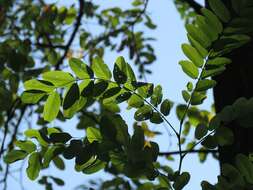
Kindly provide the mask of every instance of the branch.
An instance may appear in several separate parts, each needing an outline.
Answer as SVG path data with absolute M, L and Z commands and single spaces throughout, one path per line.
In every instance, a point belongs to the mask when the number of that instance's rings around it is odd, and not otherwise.
M 0 159 L 4 151 L 4 146 L 6 138 L 8 132 L 8 128 L 10 120 L 13 118 L 16 108 L 18 107 L 21 102 L 21 101 L 19 98 L 15 100 L 7 113 L 7 117 L 6 121 L 4 125 L 4 133 L 1 146 L 0 151 Z
M 183 150 L 185 151 L 180 151 L 166 152 L 161 152 L 160 151 L 159 156 L 165 156 L 176 155 L 182 153 L 180 154 L 189 153 L 218 153 L 218 151 L 216 150 Z
M 60 65 L 62 64 L 64 60 L 67 55 L 70 48 L 75 38 L 77 32 L 81 24 L 81 22 L 84 12 L 84 0 L 79 0 L 79 12 L 77 17 L 76 20 L 75 26 L 73 31 L 71 35 L 69 40 L 64 49 L 64 53 L 55 66 L 55 69 L 58 70 L 59 70 Z
M 54 48 L 63 49 L 65 50 L 66 46 L 62 45 L 56 45 L 50 44 L 46 44 L 38 42 L 33 45 L 38 46 L 44 48 L 51 48 L 56 49 Z
M 194 0 L 181 0 L 181 1 L 188 3 L 192 9 L 194 9 L 195 12 L 199 14 L 201 14 L 201 8 L 203 8 L 202 5 L 201 5 Z

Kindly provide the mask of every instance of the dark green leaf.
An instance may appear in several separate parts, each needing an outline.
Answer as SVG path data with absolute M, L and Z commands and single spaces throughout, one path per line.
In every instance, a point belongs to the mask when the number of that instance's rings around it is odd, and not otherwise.
M 120 84 L 124 84 L 127 80 L 127 64 L 122 56 L 121 56 L 119 57 L 118 57 L 115 64 L 114 63 L 113 75 L 116 82 Z
M 94 81 L 84 80 L 79 86 L 81 92 L 81 96 L 85 97 L 89 97 L 93 95 Z
M 162 102 L 160 109 L 160 110 L 162 113 L 163 114 L 166 116 L 169 115 L 171 109 L 173 105 L 173 104 L 170 100 L 166 99 Z
M 30 180 L 35 180 L 39 175 L 39 173 L 41 169 L 41 163 L 40 154 L 37 152 L 32 153 L 29 157 L 27 170 L 26 168 L 27 177 L 28 176 Z
M 59 178 L 51 176 L 50 177 L 57 185 L 62 186 L 65 184 L 63 180 Z
M 195 138 L 199 140 L 204 137 L 207 133 L 208 132 L 208 128 L 203 124 L 198 124 L 195 130 Z
M 27 151 L 25 152 L 30 153 L 36 150 L 36 146 L 32 141 L 26 140 L 24 141 L 15 141 L 15 145 L 21 149 L 22 150 Z
M 28 154 L 26 151 L 20 150 L 11 150 L 11 151 L 7 153 L 4 157 L 4 161 L 9 164 L 17 161 L 20 160 L 24 159 Z
M 175 181 L 173 185 L 173 186 L 175 189 L 176 190 L 182 190 L 188 183 L 190 179 L 190 174 L 186 172 L 183 172 L 181 175 L 177 176 Z
M 151 119 L 150 117 L 150 122 L 152 123 L 159 124 L 163 122 L 163 120 L 159 113 L 158 112 L 154 112 L 152 115 Z
M 151 118 L 153 113 L 153 111 L 151 107 L 147 105 L 145 105 L 143 106 L 136 111 L 134 116 L 135 120 L 139 121 L 143 121 Z
M 54 133 L 50 134 L 50 141 L 54 143 L 65 143 L 69 141 L 72 137 L 70 134 L 61 132 L 59 133 Z
M 65 110 L 69 108 L 73 105 L 74 105 L 76 101 L 78 101 L 80 96 L 79 87 L 75 82 L 74 84 L 72 84 L 70 88 L 67 91 L 64 98 L 63 103 L 63 109 L 65 109 Z
M 94 84 L 93 91 L 93 96 L 96 97 L 97 97 L 103 94 L 107 88 L 108 86 L 108 82 L 101 80 L 103 81 L 100 81 Z
M 217 0 L 208 0 L 208 2 L 211 8 L 220 19 L 224 22 L 228 22 L 230 20 L 231 16 L 229 11 L 226 7 L 222 2 L 223 1 Z
M 97 159 L 97 160 L 90 165 L 83 169 L 82 172 L 86 174 L 91 174 L 95 173 L 104 168 L 105 168 L 106 164 L 106 163 Z
M 61 157 L 57 156 L 53 159 L 54 166 L 55 165 L 58 169 L 63 170 L 65 169 L 65 165 L 63 159 Z
M 204 80 L 200 80 L 197 84 L 197 85 L 195 89 L 197 91 L 205 91 L 209 89 L 214 87 L 216 85 L 216 81 L 207 79 L 202 79 Z
M 154 91 L 151 97 L 151 98 L 150 102 L 155 106 L 157 106 L 161 103 L 163 95 L 162 91 L 162 87 L 159 85 L 157 85 L 154 89 Z

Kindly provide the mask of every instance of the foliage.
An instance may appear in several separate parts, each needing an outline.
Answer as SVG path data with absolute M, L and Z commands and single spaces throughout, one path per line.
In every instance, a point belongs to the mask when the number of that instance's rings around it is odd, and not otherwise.
M 74 7 L 59 7 L 55 4 L 47 5 L 42 1 L 37 3 L 27 0 L 21 3 L 6 1 L 1 2 L 0 33 L 5 36 L 0 44 L 1 76 L 1 94 L 4 99 L 0 121 L 3 126 L 3 137 L 0 155 L 5 154 L 3 159 L 7 166 L 6 170 L 8 175 L 9 164 L 27 159 L 28 164 L 26 169 L 27 177 L 31 180 L 36 180 L 43 171 L 54 163 L 59 170 L 65 169 L 64 160 L 75 159 L 75 171 L 88 175 L 104 170 L 114 176 L 111 180 L 91 183 L 87 186 L 79 186 L 78 189 L 88 189 L 92 185 L 97 189 L 165 189 L 182 190 L 190 180 L 190 173 L 181 170 L 185 156 L 197 149 L 200 161 L 204 162 L 208 153 L 215 154 L 218 146 L 226 146 L 233 143 L 234 134 L 226 125 L 231 122 L 236 122 L 246 128 L 252 127 L 253 99 L 241 98 L 215 115 L 198 107 L 207 97 L 207 91 L 215 86 L 216 82 L 213 77 L 221 74 L 231 62 L 225 55 L 250 42 L 253 30 L 251 9 L 253 5 L 250 0 L 241 1 L 231 0 L 233 9 L 231 12 L 220 0 L 209 0 L 210 10 L 202 7 L 201 14 L 190 14 L 192 20 L 185 23 L 189 42 L 182 44 L 182 50 L 187 59 L 179 62 L 183 72 L 190 78 L 182 94 L 185 103 L 176 105 L 176 112 L 179 122 L 179 127 L 174 127 L 167 118 L 170 113 L 174 103 L 163 95 L 162 86 L 140 81 L 136 76 L 130 64 L 121 56 L 116 59 L 111 71 L 103 59 L 105 49 L 120 51 L 128 49 L 130 60 L 136 64 L 141 78 L 151 72 L 145 67 L 156 59 L 153 48 L 149 43 L 152 38 L 145 37 L 144 31 L 135 32 L 135 25 L 142 23 L 151 30 L 156 28 L 146 11 L 148 0 L 134 0 L 130 10 L 123 10 L 118 7 L 101 10 L 93 2 L 80 0 L 78 10 Z M 253 187 L 253 164 L 249 157 L 239 153 L 235 159 L 235 164 L 223 164 L 217 184 L 213 185 L 204 180 L 201 184 L 203 190 L 242 189 Z M 165 123 L 168 128 L 177 138 L 179 159 L 178 168 L 175 172 L 168 165 L 164 165 L 157 158 L 162 155 L 157 144 L 151 138 L 160 134 L 149 129 L 149 123 L 158 124 Z M 109 29 L 95 37 L 83 28 L 79 37 L 80 47 L 87 52 L 84 56 L 75 56 L 70 47 L 80 26 L 83 14 L 89 20 L 95 19 L 103 29 Z M 74 117 L 79 117 L 77 128 L 85 131 L 85 136 L 78 138 L 64 131 L 64 127 L 52 127 L 49 123 L 56 120 L 64 122 Z M 38 117 L 37 124 L 40 128 L 30 128 L 20 137 L 24 140 L 16 140 L 19 125 L 28 108 L 28 116 L 36 114 Z M 126 123 L 120 113 L 120 103 L 127 103 L 127 108 L 135 111 L 134 117 L 133 134 L 130 134 L 131 126 Z M 52 183 L 63 187 L 64 181 L 54 176 L 43 176 L 37 181 L 47 189 L 53 189 Z M 74 23 L 75 27 L 66 46 L 62 39 L 67 32 L 66 26 Z M 16 118 L 17 123 L 12 124 L 14 128 L 8 147 L 4 143 L 9 132 L 10 121 Z M 191 129 L 194 129 L 194 138 L 190 143 L 186 140 Z M 35 55 L 41 55 L 42 67 L 38 66 Z M 14 18 L 18 21 L 13 29 L 11 22 Z M 180 7 L 180 11 L 189 10 L 188 5 L 184 8 Z M 64 61 L 65 57 L 69 57 L 68 66 Z M 119 35 L 123 38 L 119 43 L 116 39 Z M 87 64 L 82 60 L 87 55 Z M 63 50 L 63 56 L 56 49 Z M 40 10 L 40 2 L 44 8 Z M 14 13 L 9 16 L 8 11 Z M 63 66 L 70 68 L 65 70 Z

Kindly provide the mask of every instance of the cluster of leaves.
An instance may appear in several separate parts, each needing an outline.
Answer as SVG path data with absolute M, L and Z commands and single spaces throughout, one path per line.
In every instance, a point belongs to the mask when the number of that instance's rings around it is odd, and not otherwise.
M 70 118 L 85 106 L 89 102 L 97 100 L 107 109 L 113 113 L 102 114 L 98 120 L 99 128 L 95 127 L 86 127 L 86 137 L 82 140 L 75 140 L 70 134 L 62 132 L 54 128 L 43 128 L 39 130 L 30 129 L 25 132 L 26 138 L 36 138 L 41 148 L 40 152 L 31 141 L 23 142 L 30 145 L 34 148 L 26 147 L 21 147 L 21 150 L 11 150 L 5 157 L 5 162 L 10 163 L 22 159 L 29 155 L 27 174 L 29 178 L 33 180 L 37 178 L 41 168 L 48 167 L 51 160 L 58 158 L 61 153 L 67 159 L 75 158 L 76 166 L 76 170 L 88 174 L 94 173 L 103 168 L 108 167 L 118 173 L 123 173 L 132 178 L 144 175 L 149 179 L 153 179 L 159 174 L 153 164 L 156 160 L 159 152 L 159 148 L 157 144 L 153 142 L 145 143 L 144 131 L 137 123 L 134 127 L 134 133 L 131 138 L 128 132 L 128 127 L 120 115 L 115 114 L 118 110 L 117 104 L 127 101 L 129 108 L 137 108 L 135 115 L 135 120 L 140 121 L 149 120 L 154 123 L 161 123 L 163 120 L 158 112 L 152 110 L 161 104 L 160 110 L 163 114 L 168 115 L 171 107 L 171 102 L 167 99 L 162 102 L 162 90 L 159 85 L 153 89 L 153 85 L 148 83 L 137 82 L 134 74 L 129 64 L 121 56 L 116 60 L 113 71 L 113 75 L 114 81 L 111 80 L 112 75 L 108 67 L 101 58 L 96 57 L 93 61 L 91 68 L 78 59 L 74 58 L 70 59 L 69 63 L 70 67 L 77 78 L 69 73 L 62 71 L 50 71 L 42 74 L 42 80 L 32 79 L 25 82 L 24 86 L 26 90 L 21 96 L 22 102 L 27 103 L 34 104 L 45 99 L 43 114 L 44 121 L 51 121 L 58 117 Z M 64 89 L 62 99 L 59 93 L 59 87 Z M 150 96 L 150 102 L 147 100 Z M 65 144 L 70 141 L 69 145 Z
M 79 138 L 74 137 L 58 128 L 50 128 L 44 127 L 38 130 L 30 129 L 25 132 L 27 140 L 21 141 L 15 141 L 15 149 L 10 148 L 3 160 L 8 164 L 28 158 L 27 176 L 32 180 L 37 179 L 41 170 L 48 167 L 52 161 L 58 169 L 64 169 L 64 163 L 62 157 L 66 159 L 75 159 L 75 171 L 90 175 L 103 169 L 116 176 L 113 180 L 104 182 L 99 188 L 112 188 L 131 189 L 131 184 L 119 176 L 123 174 L 131 179 L 136 188 L 143 189 L 172 189 L 179 190 L 183 189 L 190 179 L 190 173 L 181 171 L 182 159 L 198 145 L 202 145 L 199 149 L 208 150 L 233 143 L 234 133 L 225 125 L 232 121 L 238 122 L 244 127 L 252 127 L 252 100 L 240 99 L 213 117 L 212 113 L 196 108 L 206 100 L 207 90 L 213 88 L 217 83 L 211 78 L 222 73 L 231 61 L 224 55 L 249 42 L 252 29 L 252 2 L 248 0 L 241 1 L 231 0 L 233 11 L 229 11 L 220 0 L 208 0 L 211 10 L 205 8 L 201 10 L 202 15 L 196 15 L 193 22 L 186 25 L 189 44 L 183 44 L 182 49 L 188 60 L 180 61 L 183 72 L 192 79 L 186 84 L 186 89 L 181 92 L 186 103 L 177 106 L 176 111 L 180 123 L 178 132 L 165 117 L 169 115 L 173 103 L 168 99 L 163 99 L 162 86 L 144 82 L 138 82 L 132 69 L 122 56 L 117 58 L 112 73 L 102 58 L 104 48 L 97 45 L 103 41 L 105 46 L 115 49 L 116 45 L 110 42 L 110 37 L 114 37 L 123 32 L 124 38 L 120 45 L 119 52 L 128 46 L 131 58 L 135 57 L 135 63 L 148 64 L 155 60 L 151 46 L 144 44 L 145 40 L 140 32 L 134 33 L 134 25 L 141 22 L 144 13 L 147 27 L 156 28 L 151 20 L 145 13 L 147 2 L 137 0 L 132 3 L 136 8 L 126 11 L 116 8 L 106 9 L 99 14 L 95 14 L 97 7 L 89 2 L 85 13 L 87 17 L 96 17 L 101 25 L 112 30 L 101 35 L 94 39 L 85 30 L 80 37 L 80 44 L 82 48 L 89 51 L 91 67 L 75 57 L 68 61 L 73 74 L 64 71 L 47 69 L 29 71 L 36 77 L 43 71 L 40 79 L 28 79 L 24 84 L 25 91 L 21 95 L 22 102 L 29 105 L 36 104 L 38 113 L 42 115 L 38 122 L 42 127 L 56 119 L 63 121 L 82 113 L 78 127 L 86 130 L 86 136 Z M 159 147 L 157 143 L 146 140 L 149 131 L 145 120 L 158 125 L 165 121 L 178 138 L 180 161 L 178 171 L 173 171 L 167 166 L 162 166 L 157 160 L 159 153 Z M 216 185 L 212 185 L 204 180 L 201 188 L 207 190 L 236 189 L 252 186 L 253 166 L 249 159 L 243 155 L 237 155 L 234 165 L 225 164 L 222 168 L 222 172 Z M 55 44 L 63 33 L 59 32 L 53 27 L 57 22 L 71 24 L 76 16 L 76 10 L 72 7 L 68 9 L 61 8 L 51 5 L 38 12 L 35 18 L 40 20 L 30 20 L 26 23 L 39 22 L 45 22 L 46 27 L 34 29 L 38 32 L 38 44 L 51 43 Z M 119 106 L 121 102 L 126 102 L 129 109 L 136 109 L 134 114 L 135 122 L 133 135 L 128 134 L 128 126 L 124 120 L 119 114 Z M 26 55 L 25 59 L 29 61 L 29 43 L 25 43 L 21 40 L 16 40 L 11 43 L 6 41 L 7 46 L 14 44 L 12 51 L 17 55 Z M 186 153 L 182 154 L 182 146 L 192 126 L 195 126 L 195 139 L 186 145 Z M 61 181 L 51 176 L 43 176 L 39 182 L 49 188 L 53 185 L 48 180 L 53 180 L 57 185 L 62 185 Z M 58 65 L 59 56 L 48 50 L 47 60 L 53 65 Z M 101 109 L 100 113 L 87 112 L 87 108 L 91 107 L 95 102 L 99 102 Z M 12 54 L 8 54 L 8 59 L 1 57 L 8 66 L 15 71 L 21 69 L 11 65 Z M 12 78 L 13 73 L 10 69 L 3 67 L 4 78 Z M 54 35 L 54 40 L 40 34 L 46 29 Z M 9 81 L 10 89 L 14 88 L 17 93 L 17 86 Z M 6 101 L 12 102 L 11 96 L 5 93 Z M 200 154 L 200 160 L 204 161 L 207 154 Z M 1 48 L 0 54 L 6 55 L 5 48 Z M 154 180 L 157 176 L 158 182 L 150 182 L 145 180 Z M 0 94 L 7 88 L 3 84 Z M 25 61 L 26 64 L 30 63 L 33 68 L 34 62 Z M 6 7 L 11 7 L 11 3 L 6 3 Z M 17 43 L 22 45 L 15 50 Z M 142 68 L 140 72 L 149 72 Z M 144 5 L 144 9 L 137 8 Z M 194 85 L 192 80 L 196 81 Z

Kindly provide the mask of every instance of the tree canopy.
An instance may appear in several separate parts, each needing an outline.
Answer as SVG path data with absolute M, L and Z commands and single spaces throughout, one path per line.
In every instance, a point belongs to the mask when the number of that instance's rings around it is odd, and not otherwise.
M 206 8 L 191 0 L 175 0 L 175 4 L 185 23 L 188 41 L 181 46 L 186 59 L 178 62 L 189 81 L 182 91 L 183 103 L 177 103 L 163 95 L 163 84 L 155 85 L 150 81 L 146 81 L 146 76 L 152 73 L 148 66 L 156 61 L 156 54 L 151 42 L 155 39 L 138 26 L 143 26 L 150 30 L 155 30 L 156 26 L 147 12 L 148 0 L 133 0 L 129 9 L 124 10 L 119 7 L 113 7 L 101 10 L 98 4 L 92 1 L 80 0 L 70 6 L 60 6 L 56 3 L 49 3 L 43 0 L 4 1 L 0 2 L 0 73 L 0 108 L 1 112 L 0 117 L 1 143 L 0 152 L 3 190 L 8 188 L 7 178 L 11 175 L 10 167 L 21 160 L 26 164 L 26 174 L 29 179 L 39 183 L 48 190 L 64 185 L 64 181 L 56 176 L 43 174 L 43 170 L 49 168 L 54 164 L 60 171 L 65 169 L 64 160 L 75 159 L 73 168 L 84 175 L 91 175 L 102 170 L 112 175 L 112 179 L 79 186 L 79 189 L 135 189 L 180 190 L 186 187 L 191 178 L 191 173 L 182 170 L 183 159 L 193 152 L 198 153 L 200 162 L 205 162 L 208 153 L 219 159 L 218 148 L 233 145 L 237 134 L 228 126 L 231 122 L 245 129 L 253 128 L 253 98 L 241 97 L 218 112 L 200 109 L 207 96 L 207 91 L 212 89 L 217 85 L 216 76 L 221 76 L 229 65 L 234 64 L 229 55 L 250 43 L 253 30 L 253 0 L 229 0 L 223 2 L 219 0 L 208 0 Z M 253 152 L 235 154 L 232 163 L 221 163 L 221 172 L 215 185 L 203 180 L 200 187 L 204 190 L 250 190 L 253 186 Z M 163 123 L 175 137 L 178 149 L 176 152 L 160 152 L 159 143 L 153 140 L 153 136 L 160 136 L 159 132 L 150 129 L 150 124 L 157 125 Z M 129 62 L 121 55 L 116 59 L 111 70 L 104 60 L 106 50 L 117 52 L 127 51 Z M 75 127 L 83 132 L 81 138 L 65 131 L 64 123 L 71 118 L 77 119 L 79 123 Z M 175 171 L 167 164 L 157 159 L 164 156 L 168 160 L 172 160 L 175 154 L 179 156 L 178 167 Z M 133 127 L 125 121 L 121 113 L 130 110 L 134 110 L 134 122 Z M 93 33 L 83 26 L 83 22 L 94 22 L 98 24 L 98 34 Z M 179 122 L 175 127 L 167 117 L 175 110 Z M 19 133 L 20 125 L 25 118 L 29 124 L 23 135 Z M 62 126 L 55 126 L 53 121 L 60 121 Z M 120 104 L 126 104 L 126 110 L 121 110 Z M 194 130 L 194 137 L 191 137 L 190 129 Z M 78 46 L 71 48 L 75 42 Z

